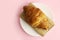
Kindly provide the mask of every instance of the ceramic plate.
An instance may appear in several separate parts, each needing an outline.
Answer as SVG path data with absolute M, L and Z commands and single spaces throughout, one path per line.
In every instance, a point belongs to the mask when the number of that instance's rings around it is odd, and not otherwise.
M 39 36 L 39 34 L 35 31 L 34 30 L 31 26 L 26 23 L 21 17 L 20 19 L 20 23 L 24 31 L 30 35 L 35 36 Z M 51 16 L 52 12 L 51 9 L 46 5 L 42 3 L 31 3 L 34 5 L 38 8 L 39 8 L 51 19 L 53 19 L 52 14 Z

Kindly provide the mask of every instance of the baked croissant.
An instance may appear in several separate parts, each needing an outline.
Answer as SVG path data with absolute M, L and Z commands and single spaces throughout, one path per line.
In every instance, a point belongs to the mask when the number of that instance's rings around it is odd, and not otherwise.
M 36 6 L 29 5 L 31 6 L 27 5 L 29 6 L 24 6 L 23 8 L 23 12 L 24 16 L 23 16 L 25 21 L 30 25 L 39 33 L 43 35 L 45 33 L 41 33 L 41 30 L 39 29 L 48 30 L 54 25 L 53 21 L 48 18 L 40 9 L 35 7 Z M 40 30 L 40 31 L 39 32 L 39 30 Z

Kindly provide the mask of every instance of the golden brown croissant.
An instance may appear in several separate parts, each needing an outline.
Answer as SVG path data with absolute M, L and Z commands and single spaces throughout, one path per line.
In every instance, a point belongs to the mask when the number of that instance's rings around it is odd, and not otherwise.
M 49 30 L 54 24 L 53 24 L 52 20 L 49 19 L 40 9 L 33 6 L 30 6 L 28 5 L 28 6 L 25 6 L 23 8 L 24 17 L 25 19 L 24 19 L 28 24 L 30 24 L 37 32 L 41 34 L 44 35 L 45 32 L 44 32 L 44 30 Z M 40 30 L 40 29 L 43 29 L 43 30 Z M 43 31 L 43 32 L 42 31 Z M 46 32 L 47 32 L 47 31 Z

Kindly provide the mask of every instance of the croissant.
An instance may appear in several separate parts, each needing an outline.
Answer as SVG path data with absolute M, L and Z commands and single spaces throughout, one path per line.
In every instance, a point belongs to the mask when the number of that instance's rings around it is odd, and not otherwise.
M 54 25 L 53 21 L 47 17 L 44 13 L 44 12 L 41 11 L 41 9 L 37 8 L 36 7 L 32 5 L 27 5 L 29 6 L 24 6 L 23 8 L 23 12 L 24 16 L 23 16 L 25 21 L 30 25 L 31 25 L 31 27 L 35 29 L 39 34 L 44 35 L 47 31 L 48 30 Z

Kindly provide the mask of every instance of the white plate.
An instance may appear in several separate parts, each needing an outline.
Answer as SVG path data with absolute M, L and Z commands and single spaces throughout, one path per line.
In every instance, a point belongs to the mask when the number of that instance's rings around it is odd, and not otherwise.
M 24 20 L 20 18 L 20 23 L 24 31 L 30 35 L 35 36 L 39 36 L 39 34 L 35 31 L 33 30 L 35 29 L 31 28 L 32 27 L 28 25 Z M 51 13 L 52 13 L 50 9 L 51 8 L 49 8 L 45 5 L 41 3 L 31 3 L 34 5 L 39 8 L 51 19 L 52 19 L 52 17 Z

